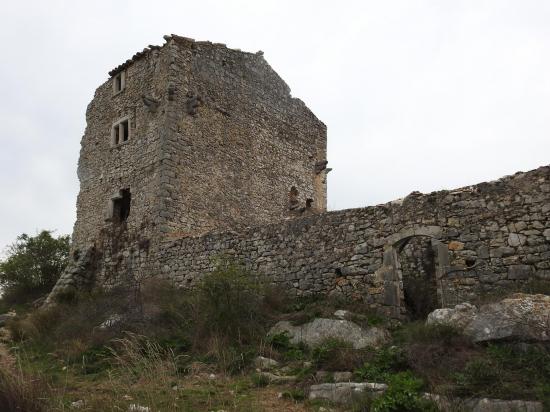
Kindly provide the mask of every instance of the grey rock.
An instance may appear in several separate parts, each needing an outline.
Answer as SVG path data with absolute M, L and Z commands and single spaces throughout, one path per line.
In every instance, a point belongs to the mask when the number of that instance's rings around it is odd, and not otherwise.
M 109 316 L 109 318 L 108 318 L 97 327 L 100 329 L 107 329 L 115 326 L 120 323 L 123 319 L 122 315 L 117 314 L 116 314 Z
M 550 341 L 550 296 L 542 295 L 531 295 L 518 293 L 495 303 L 485 304 L 478 309 L 474 306 L 466 303 L 458 305 L 454 308 L 438 309 L 428 315 L 427 324 L 445 324 L 454 326 L 477 342 L 500 340 L 531 341 Z
M 525 280 L 529 278 L 531 276 L 532 272 L 532 267 L 529 265 L 511 265 L 508 269 L 508 279 L 515 280 Z
M 484 399 L 477 399 L 464 402 L 464 406 L 473 412 L 543 412 L 543 406 L 541 402 L 517 400 L 503 400 L 482 398 Z
M 320 318 L 317 318 L 310 322 L 299 326 L 293 326 L 289 321 L 279 321 L 269 332 L 270 335 L 285 333 L 289 335 L 291 343 L 296 344 L 302 342 L 310 346 L 317 346 L 327 339 L 332 338 L 340 339 L 350 343 L 354 349 L 360 349 L 368 347 L 378 347 L 385 343 L 389 340 L 389 334 L 385 329 L 374 327 L 364 329 L 351 321 Z
M 449 325 L 461 329 L 465 328 L 468 324 L 472 322 L 478 311 L 477 307 L 468 303 L 461 303 L 452 308 L 447 308 L 437 309 L 429 314 L 426 322 L 428 325 L 437 324 Z
M 521 246 L 525 244 L 527 238 L 525 235 L 517 233 L 510 233 L 508 237 L 508 244 L 513 247 Z
M 9 313 L 1 314 L 0 315 L 0 327 L 5 326 L 5 325 L 9 320 L 14 318 L 16 315 L 16 313 L 14 312 L 7 312 Z
M 313 385 L 310 387 L 309 400 L 321 399 L 343 404 L 351 402 L 355 397 L 366 391 L 377 393 L 381 393 L 387 389 L 387 385 L 380 383 L 373 383 L 363 382 L 359 383 L 353 382 L 344 382 L 340 383 L 329 383 Z
M 345 372 L 334 372 L 333 375 L 334 382 L 338 383 L 343 382 L 349 382 L 351 381 L 353 377 L 353 373 L 348 371 L 343 371 Z
M 550 340 L 550 296 L 540 295 L 515 294 L 498 302 L 485 305 L 480 308 L 478 313 L 463 331 L 476 342 L 497 340 L 544 341 Z
M 267 372 L 263 372 L 263 371 L 259 373 L 259 375 L 265 378 L 270 382 L 268 383 L 277 384 L 283 384 L 290 383 L 296 381 L 296 376 L 282 375 L 277 375 L 273 373 Z
M 254 359 L 254 365 L 257 369 L 266 370 L 277 368 L 279 366 L 279 362 L 273 359 L 261 356 L 259 356 Z
M 338 310 L 334 312 L 334 315 L 336 318 L 344 320 L 345 319 L 352 313 L 346 310 Z

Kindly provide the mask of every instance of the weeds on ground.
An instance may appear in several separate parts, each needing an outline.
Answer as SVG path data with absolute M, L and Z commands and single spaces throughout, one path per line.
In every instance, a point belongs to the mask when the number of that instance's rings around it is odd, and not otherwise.
M 454 374 L 456 386 L 455 394 L 462 396 L 491 397 L 505 399 L 537 399 L 543 401 L 546 407 L 550 407 L 550 347 L 546 345 L 494 344 L 488 346 L 482 356 L 475 357 L 469 361 L 461 372 Z

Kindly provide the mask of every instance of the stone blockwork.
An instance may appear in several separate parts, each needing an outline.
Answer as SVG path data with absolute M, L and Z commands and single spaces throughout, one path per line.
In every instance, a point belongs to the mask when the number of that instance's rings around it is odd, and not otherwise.
M 288 87 L 263 58 L 263 53 L 249 53 L 230 49 L 221 44 L 201 42 L 173 35 L 166 37 L 164 46 L 150 46 L 110 72 L 111 78 L 98 88 L 86 114 L 87 127 L 83 138 L 78 170 L 81 187 L 77 203 L 77 218 L 73 235 L 74 249 L 83 249 L 95 245 L 99 252 L 113 255 L 128 241 L 146 242 L 148 252 L 158 250 L 160 240 L 188 234 L 199 234 L 214 229 L 233 228 L 270 223 L 291 216 L 326 211 L 326 128 L 300 100 L 292 97 Z M 290 192 L 297 193 L 290 202 Z
M 438 306 L 451 306 L 462 301 L 473 300 L 478 294 L 492 292 L 502 288 L 516 288 L 529 279 L 550 279 L 550 166 L 525 173 L 519 173 L 496 181 L 451 191 L 442 191 L 424 195 L 414 192 L 405 199 L 378 206 L 330 212 L 247 229 L 237 232 L 212 232 L 205 235 L 165 241 L 154 255 L 140 256 L 139 248 L 127 249 L 107 259 L 113 261 L 132 262 L 126 272 L 148 276 L 160 275 L 183 287 L 190 287 L 215 266 L 218 258 L 225 256 L 241 261 L 254 272 L 264 275 L 271 281 L 298 295 L 315 293 L 336 294 L 363 300 L 398 317 L 407 313 L 403 288 L 403 272 L 400 268 L 400 254 L 409 240 L 418 236 L 431 240 L 436 262 L 436 284 Z M 116 279 L 117 272 L 106 265 L 101 270 L 101 279 Z

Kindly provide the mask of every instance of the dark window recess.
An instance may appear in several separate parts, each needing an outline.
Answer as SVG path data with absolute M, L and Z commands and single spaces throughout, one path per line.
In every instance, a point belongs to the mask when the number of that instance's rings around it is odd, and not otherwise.
M 296 209 L 299 205 L 298 196 L 298 191 L 295 186 L 292 186 L 288 194 L 289 202 L 289 209 L 292 210 Z
M 122 76 L 119 74 L 115 79 L 115 91 L 118 92 L 122 90 Z
M 130 213 L 131 198 L 131 194 L 129 189 L 122 189 L 120 192 L 120 197 L 113 200 L 113 217 L 116 222 L 124 222 L 127 220 Z
M 126 120 L 122 122 L 121 121 L 119 130 L 120 136 L 123 142 L 127 141 L 129 137 L 129 127 L 128 120 Z
M 113 126 L 113 144 L 116 145 L 125 142 L 129 140 L 129 120 L 127 119 L 118 123 Z

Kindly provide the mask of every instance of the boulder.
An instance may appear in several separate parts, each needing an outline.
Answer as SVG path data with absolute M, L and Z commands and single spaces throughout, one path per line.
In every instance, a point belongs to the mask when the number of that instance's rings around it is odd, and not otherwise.
M 514 400 L 505 400 L 482 398 L 472 398 L 466 399 L 456 398 L 450 399 L 444 396 L 430 393 L 425 393 L 423 398 L 434 401 L 440 411 L 445 412 L 465 411 L 472 412 L 543 412 L 543 406 L 541 402 L 534 401 Z
M 273 373 L 267 372 L 259 372 L 258 375 L 266 379 L 269 383 L 274 384 L 285 384 L 294 382 L 298 379 L 297 378 L 296 376 L 286 375 L 278 375 Z
M 467 410 L 471 410 L 473 412 L 543 412 L 543 407 L 542 402 L 517 400 L 503 400 L 482 398 L 484 399 L 476 399 L 465 401 L 464 404 Z
M 7 322 L 8 321 L 16 316 L 16 313 L 14 312 L 7 312 L 9 313 L 1 314 L 0 315 L 0 327 L 4 327 Z
M 275 368 L 279 366 L 279 362 L 273 359 L 264 357 L 263 356 L 259 356 L 254 359 L 254 366 L 258 369 L 263 370 L 267 370 Z
M 475 306 L 468 303 L 462 303 L 452 308 L 443 308 L 435 310 L 428 315 L 426 323 L 429 324 L 439 324 L 450 325 L 460 329 L 465 328 L 473 319 L 476 315 L 478 310 Z
M 550 296 L 542 295 L 532 295 L 518 293 L 495 303 L 486 304 L 477 309 L 472 305 L 464 303 L 451 308 L 436 310 L 428 315 L 427 324 L 445 324 L 453 326 L 459 329 L 474 341 L 479 342 L 500 340 L 531 341 L 550 341 Z
M 333 375 L 334 382 L 338 383 L 343 382 L 349 382 L 351 381 L 353 377 L 353 373 L 348 371 L 344 371 L 342 372 L 334 372 Z
M 327 400 L 335 403 L 339 403 L 343 404 L 351 402 L 354 397 L 366 391 L 376 394 L 380 394 L 387 389 L 387 385 L 379 383 L 358 382 L 344 382 L 340 383 L 328 383 L 313 385 L 310 387 L 309 398 L 310 400 L 319 399 Z
M 289 321 L 280 321 L 269 332 L 270 335 L 285 333 L 289 335 L 291 343 L 296 344 L 301 342 L 311 346 L 317 346 L 327 339 L 332 338 L 340 339 L 350 343 L 354 349 L 360 349 L 368 347 L 378 347 L 389 341 L 389 334 L 385 329 L 374 327 L 365 329 L 350 321 L 338 319 L 317 318 L 310 322 L 299 326 L 293 326 Z
M 343 320 L 351 316 L 351 312 L 344 310 L 339 309 L 341 310 L 336 310 L 333 315 L 338 319 L 342 319 Z

